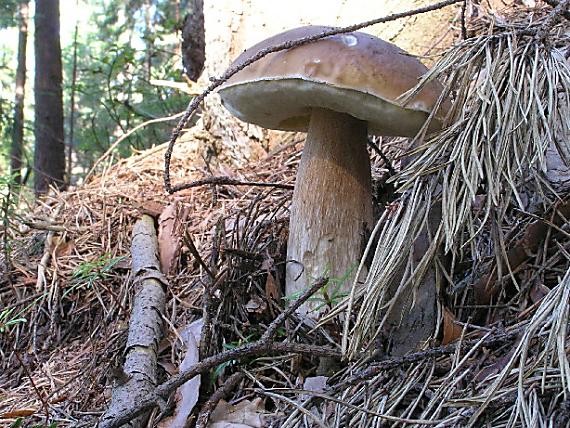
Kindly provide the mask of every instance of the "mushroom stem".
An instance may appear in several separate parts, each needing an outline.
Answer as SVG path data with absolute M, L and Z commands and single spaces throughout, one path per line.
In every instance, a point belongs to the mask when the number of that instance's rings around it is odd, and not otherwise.
M 287 260 L 286 295 L 291 296 L 308 287 L 317 278 L 324 275 L 336 280 L 331 281 L 327 291 L 328 297 L 334 299 L 349 291 L 362 253 L 366 229 L 372 226 L 372 208 L 370 163 L 366 147 L 367 135 L 367 123 L 349 115 L 328 110 L 315 108 L 312 113 L 304 149 L 297 175 L 291 210 Z M 302 315 L 310 311 L 317 317 L 324 304 L 320 299 L 306 304 L 298 310 Z

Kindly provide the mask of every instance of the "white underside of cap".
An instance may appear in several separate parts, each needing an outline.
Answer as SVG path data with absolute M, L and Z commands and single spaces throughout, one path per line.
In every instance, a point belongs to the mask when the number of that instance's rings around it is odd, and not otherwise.
M 427 119 L 428 112 L 410 109 L 416 107 L 420 110 L 422 106 L 409 106 L 405 108 L 371 94 L 350 89 L 338 87 L 322 82 L 307 80 L 305 78 L 292 76 L 285 79 L 265 79 L 226 85 L 219 90 L 224 106 L 240 119 L 270 129 L 293 131 L 307 131 L 311 109 L 315 107 L 328 109 L 348 114 L 367 122 L 369 134 L 391 136 L 414 136 Z

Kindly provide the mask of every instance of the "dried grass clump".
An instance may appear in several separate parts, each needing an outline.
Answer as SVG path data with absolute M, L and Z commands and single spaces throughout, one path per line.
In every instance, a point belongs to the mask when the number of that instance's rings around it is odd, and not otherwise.
M 438 266 L 440 280 L 450 280 L 452 287 L 459 286 L 453 277 L 467 262 L 472 264 L 471 274 L 477 277 L 484 257 L 495 256 L 499 278 L 509 271 L 507 254 L 510 242 L 516 242 L 515 236 L 525 231 L 521 226 L 548 211 L 561 197 L 548 180 L 546 156 L 549 148 L 556 148 L 561 160 L 567 160 L 570 131 L 568 95 L 570 88 L 570 72 L 563 53 L 557 46 L 567 46 L 568 38 L 560 25 L 546 43 L 537 38 L 547 17 L 530 22 L 525 19 L 502 25 L 494 22 L 494 32 L 469 39 L 452 48 L 424 78 L 410 96 L 432 79 L 444 80 L 447 90 L 442 96 L 452 96 L 455 104 L 448 116 L 448 128 L 424 141 L 410 156 L 414 159 L 394 180 L 398 182 L 403 196 L 394 210 L 386 212 L 376 231 L 379 243 L 364 287 L 355 287 L 352 298 L 337 311 L 346 309 L 355 314 L 354 323 L 345 330 L 345 345 L 348 355 L 354 357 L 371 346 L 382 331 L 388 312 L 400 293 L 413 294 L 429 266 Z M 402 260 L 399 254 L 409 254 L 414 242 L 425 228 L 429 230 L 432 239 L 428 251 L 416 265 Z M 442 211 L 442 220 L 435 226 L 429 224 L 430 215 L 436 207 Z M 395 281 L 400 282 L 396 296 L 389 296 L 390 285 Z M 450 264 L 442 261 L 440 250 L 451 259 Z M 406 274 L 398 279 L 403 264 Z

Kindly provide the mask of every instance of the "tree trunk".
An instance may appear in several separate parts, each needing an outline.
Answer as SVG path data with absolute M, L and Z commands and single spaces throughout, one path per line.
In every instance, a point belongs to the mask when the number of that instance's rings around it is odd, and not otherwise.
M 11 151 L 11 171 L 14 177 L 14 184 L 21 185 L 21 176 L 23 145 L 24 107 L 26 72 L 26 54 L 28 27 L 28 19 L 29 15 L 28 8 L 28 0 L 22 0 L 19 6 L 18 18 L 19 22 L 18 57 L 17 63 L 16 80 L 13 127 Z
M 69 111 L 68 134 L 67 157 L 67 184 L 71 184 L 72 178 L 72 169 L 73 167 L 72 163 L 73 155 L 74 133 L 75 103 L 75 99 L 77 75 L 77 53 L 78 41 L 77 43 L 78 35 L 78 21 L 76 21 L 74 30 L 73 49 L 72 68 L 71 87 Z M 76 7 L 78 7 L 78 3 L 76 0 Z
M 36 60 L 35 71 L 35 152 L 34 157 L 35 179 L 34 186 L 36 195 L 46 193 L 50 185 L 54 184 L 60 188 L 64 187 L 65 159 L 62 90 L 62 70 L 60 37 L 59 0 L 44 0 L 36 2 L 35 21 L 35 56 Z
M 185 16 L 182 31 L 182 59 L 185 72 L 189 79 L 196 82 L 204 69 L 205 55 L 205 47 L 204 8 L 203 0 L 191 0 L 189 5 L 188 12 Z
M 152 0 L 146 0 L 144 8 L 145 14 L 145 42 L 146 46 L 145 63 L 146 77 L 147 81 L 151 80 L 152 61 L 153 51 L 153 44 L 152 35 L 154 32 L 153 28 L 151 12 L 152 6 Z

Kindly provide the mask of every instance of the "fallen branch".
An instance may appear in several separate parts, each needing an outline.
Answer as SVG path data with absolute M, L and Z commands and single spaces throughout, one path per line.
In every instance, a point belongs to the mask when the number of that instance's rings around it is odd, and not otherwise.
M 202 408 L 199 416 L 198 416 L 195 428 L 207 428 L 209 420 L 212 413 L 215 409 L 220 400 L 227 396 L 245 376 L 242 372 L 236 372 L 228 378 L 222 386 L 215 391 Z
M 405 355 L 405 356 L 387 359 L 379 362 L 370 364 L 367 368 L 353 375 L 351 378 L 336 387 L 343 388 L 347 385 L 357 383 L 374 376 L 384 371 L 397 367 L 401 369 L 406 366 L 428 359 L 456 353 L 458 347 L 466 349 L 470 349 L 475 346 L 484 347 L 495 347 L 514 340 L 519 336 L 521 329 L 517 329 L 508 333 L 502 332 L 497 332 L 484 339 L 477 339 L 465 341 L 437 347 Z
M 537 36 L 539 40 L 546 42 L 549 31 L 560 21 L 562 16 L 563 16 L 567 13 L 568 7 L 570 4 L 570 0 L 562 0 L 557 4 L 547 18 L 545 23 L 540 31 Z
M 557 0 L 544 0 L 547 4 L 553 7 L 557 7 L 558 6 L 560 2 Z M 562 15 L 568 20 L 570 20 L 570 12 L 566 11 L 564 11 Z
M 130 320 L 124 367 L 125 381 L 115 385 L 113 390 L 111 402 L 108 409 L 102 417 L 100 423 L 100 427 L 124 425 L 115 423 L 120 415 L 132 408 L 143 399 L 153 392 L 157 379 L 157 365 L 158 343 L 162 336 L 162 316 L 165 306 L 164 280 L 159 268 L 158 251 L 158 243 L 153 218 L 146 214 L 133 227 L 132 250 L 132 273 L 137 288 Z M 147 414 L 142 411 L 127 426 L 137 427 L 145 426 Z
M 282 323 L 316 292 L 328 283 L 328 278 L 320 278 L 270 324 L 266 332 L 258 341 L 225 351 L 205 359 L 188 370 L 180 373 L 139 399 L 135 405 L 126 409 L 111 420 L 101 420 L 99 427 L 104 428 L 117 428 L 122 426 L 152 408 L 165 402 L 166 398 L 180 386 L 195 376 L 203 373 L 225 362 L 232 360 L 239 360 L 248 357 L 278 353 L 293 353 L 306 354 L 314 356 L 326 356 L 340 358 L 340 352 L 330 347 L 281 342 L 273 342 L 274 337 Z
M 168 193 L 173 193 L 187 188 L 187 184 L 183 184 L 172 186 L 170 176 L 170 164 L 174 145 L 191 117 L 203 100 L 213 91 L 235 74 L 244 68 L 269 54 L 307 44 L 329 36 L 355 31 L 370 26 L 437 10 L 464 1 L 462 0 L 445 0 L 432 5 L 371 20 L 350 26 L 332 29 L 307 37 L 282 43 L 262 50 L 236 67 L 231 67 L 226 70 L 220 78 L 212 78 L 212 83 L 199 95 L 192 99 L 184 115 L 172 133 L 168 148 L 165 153 L 165 157 L 164 180 L 165 188 Z
M 172 193 L 185 189 L 207 185 L 227 185 L 246 186 L 269 187 L 280 188 L 282 189 L 293 190 L 294 185 L 279 183 L 266 182 L 244 181 L 225 176 L 214 176 L 208 178 L 197 180 L 172 187 Z

